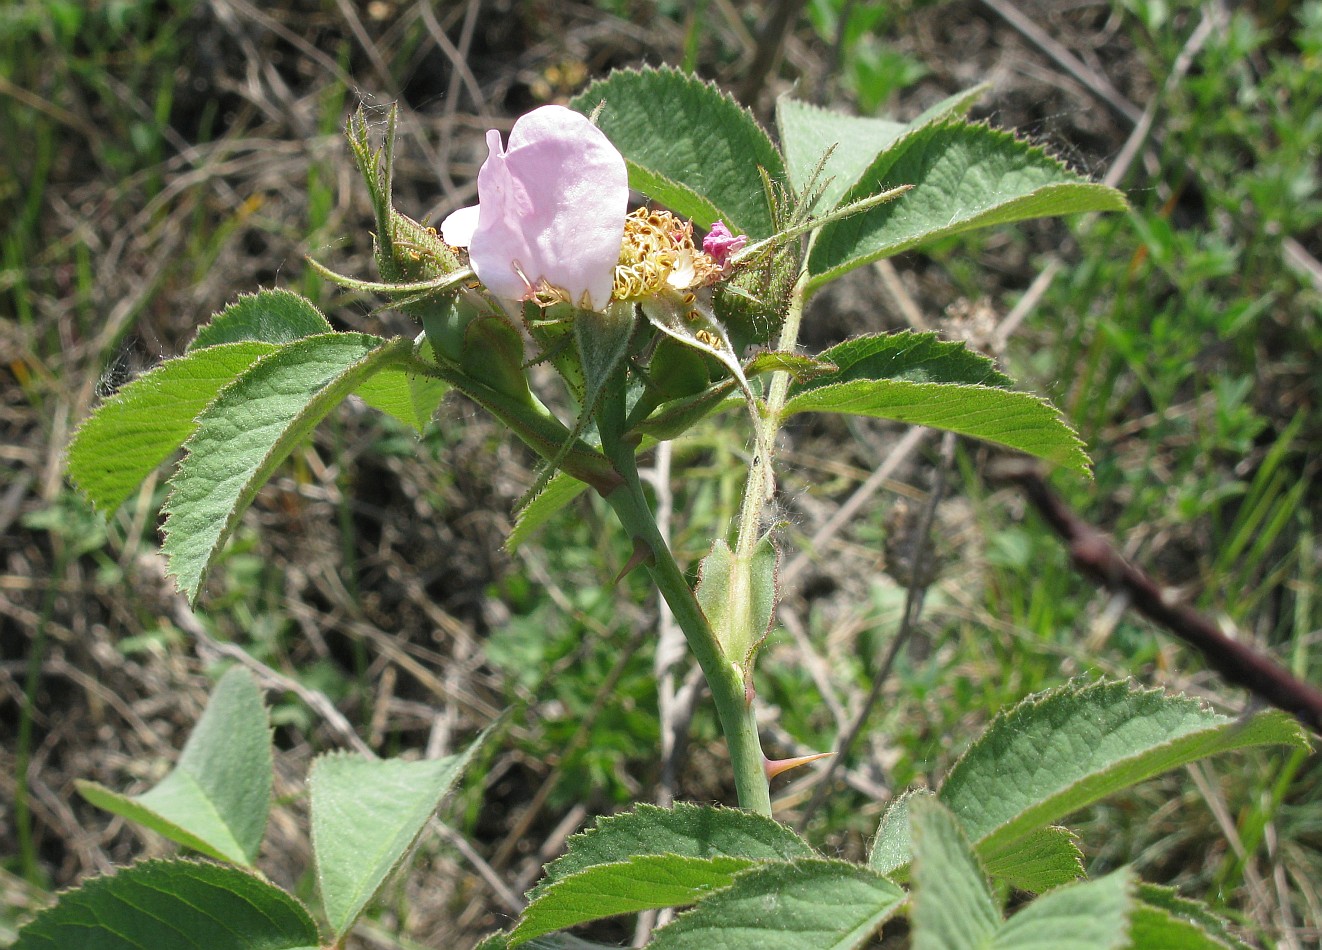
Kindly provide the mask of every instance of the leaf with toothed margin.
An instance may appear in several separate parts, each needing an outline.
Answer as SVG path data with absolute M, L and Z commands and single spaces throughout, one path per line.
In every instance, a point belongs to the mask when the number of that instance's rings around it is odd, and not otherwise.
M 596 865 L 561 879 L 538 894 L 523 912 L 519 923 L 510 934 L 510 947 L 517 946 L 531 938 L 610 916 L 691 904 L 732 883 L 737 873 L 758 863 L 750 859 L 721 856 L 700 858 L 670 854 L 631 855 L 622 861 Z
M 859 379 L 807 388 L 788 400 L 781 414 L 786 417 L 806 412 L 826 412 L 866 416 L 937 428 L 999 444 L 1066 467 L 1084 475 L 1090 474 L 1089 461 L 1074 430 L 1065 422 L 1058 410 L 1045 400 L 1029 394 L 978 385 L 914 382 L 902 379 Z
M 222 344 L 244 341 L 258 341 L 279 346 L 302 338 L 331 332 L 332 327 L 320 310 L 304 297 L 283 289 L 265 289 L 252 294 L 242 294 L 199 329 L 195 339 L 187 346 L 190 353 Z
M 869 868 L 839 860 L 817 858 L 783 862 L 765 862 L 739 873 L 730 886 L 713 894 L 657 932 L 650 946 L 659 950 L 713 950 L 717 948 L 774 947 L 778 950 L 852 950 L 866 945 L 878 928 L 902 907 L 907 896 L 899 887 Z
M 1007 388 L 1013 383 L 1010 378 L 997 371 L 991 358 L 971 350 L 962 342 L 941 340 L 935 332 L 902 331 L 897 333 L 867 334 L 848 339 L 818 354 L 817 359 L 830 365 L 832 369 L 805 380 L 796 380 L 789 390 L 790 397 L 824 385 L 863 379 L 895 379 L 928 383 L 952 383 Z
M 315 923 L 297 899 L 249 871 L 211 863 L 186 860 L 148 861 L 118 870 L 115 874 L 91 879 L 59 895 L 56 904 L 44 910 L 21 929 L 11 950 L 202 950 L 316 950 L 321 944 Z
M 395 759 L 372 759 L 348 753 L 329 753 L 315 759 L 309 777 L 312 835 L 317 878 L 326 917 L 336 939 L 340 941 L 404 858 L 439 805 L 494 727 L 489 727 L 461 752 L 438 759 L 410 761 Z
M 85 493 L 99 510 L 109 512 L 120 506 L 155 468 L 168 459 L 196 429 L 196 418 L 218 393 L 259 360 L 278 349 L 274 344 L 252 340 L 218 345 L 165 362 L 129 383 L 100 405 L 77 431 L 68 451 L 68 474 L 72 482 Z
M 706 859 L 721 856 L 754 860 L 793 860 L 815 856 L 815 852 L 804 840 L 787 827 L 767 817 L 729 808 L 678 803 L 668 809 L 640 803 L 632 811 L 599 819 L 594 827 L 569 839 L 565 854 L 547 866 L 545 877 L 528 895 L 534 899 L 560 880 L 593 866 L 625 860 L 637 854 L 669 854 Z
M 896 200 L 834 222 L 821 229 L 809 255 L 809 292 L 852 269 L 951 234 L 1034 218 L 1097 211 L 1122 211 L 1128 207 L 1123 195 L 1111 187 L 1091 182 L 1071 171 L 1041 149 L 985 125 L 949 120 L 926 125 L 900 138 L 878 156 L 842 200 L 842 204 L 909 184 L 912 189 Z
M 230 669 L 217 684 L 204 711 L 185 744 L 175 768 L 153 788 L 134 796 L 123 795 L 94 782 L 77 781 L 79 793 L 94 805 L 127 818 L 206 855 L 250 868 L 255 864 L 268 817 L 272 788 L 272 761 L 270 725 L 261 693 L 251 674 L 241 666 Z
M 962 115 L 990 88 L 990 84 L 981 84 L 939 102 L 908 123 L 879 118 L 854 116 L 826 109 L 794 99 L 790 93 L 777 99 L 776 124 L 784 148 L 787 171 L 792 188 L 797 192 L 804 191 L 827 150 L 831 149 L 816 183 L 823 190 L 816 210 L 819 214 L 837 207 L 880 153 L 902 137 L 928 124 Z
M 555 514 L 568 505 L 588 488 L 585 483 L 561 471 L 550 478 L 543 490 L 528 502 L 516 515 L 514 527 L 505 543 L 506 550 L 513 552 L 550 520 Z
M 171 481 L 172 490 L 166 505 L 164 552 L 181 590 L 194 602 L 206 573 L 256 493 L 287 455 L 339 402 L 375 373 L 403 362 L 411 351 L 412 341 L 403 338 L 390 341 L 359 333 L 332 333 L 308 337 L 283 346 L 242 373 L 216 396 L 199 417 L 197 430 L 185 445 L 188 453 Z
M 1297 722 L 1283 712 L 1264 712 L 1244 720 L 1219 715 L 1194 700 L 1112 681 L 1086 685 L 1074 683 L 1034 696 L 997 717 L 951 769 L 938 796 L 956 814 L 980 849 L 991 852 L 1110 794 L 1188 762 L 1221 752 L 1263 745 L 1283 745 L 1307 749 L 1308 741 Z
M 784 163 L 778 150 L 750 112 L 715 86 L 674 68 L 621 69 L 594 83 L 571 101 L 570 107 L 589 115 L 604 102 L 597 124 L 624 156 L 628 165 L 630 186 L 706 229 L 718 219 L 755 240 L 771 236 L 774 228 L 759 168 L 763 168 L 774 179 L 784 179 Z

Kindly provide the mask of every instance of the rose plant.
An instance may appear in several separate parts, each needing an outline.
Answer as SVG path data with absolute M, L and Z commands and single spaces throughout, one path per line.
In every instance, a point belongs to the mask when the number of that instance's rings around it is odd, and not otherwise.
M 810 354 L 798 342 L 810 295 L 845 272 L 948 235 L 1048 215 L 1124 209 L 1123 196 L 1073 173 L 1036 147 L 964 117 L 980 89 L 952 97 L 907 124 L 843 116 L 786 98 L 777 105 L 777 145 L 747 111 L 714 87 L 669 68 L 612 73 L 566 106 L 543 106 L 517 120 L 506 142 L 490 131 L 475 206 L 451 212 L 437 232 L 392 207 L 393 117 L 378 146 L 361 112 L 347 134 L 376 212 L 376 282 L 321 271 L 344 286 L 381 295 L 421 325 L 416 338 L 337 332 L 308 300 L 278 289 L 241 297 L 203 326 L 186 352 L 126 386 L 83 424 L 70 450 L 70 477 L 101 509 L 112 509 L 180 446 L 186 451 L 171 480 L 162 547 L 179 586 L 192 602 L 246 507 L 299 439 L 351 393 L 420 431 L 451 388 L 482 406 L 543 460 L 537 479 L 521 501 L 512 544 L 522 542 L 584 490 L 604 498 L 634 548 L 626 570 L 645 570 L 670 608 L 705 676 L 727 744 L 738 807 L 644 805 L 598 821 L 549 866 L 517 921 L 481 946 L 590 947 L 562 931 L 597 918 L 658 908 L 690 908 L 653 934 L 654 947 L 859 947 L 898 917 L 913 947 L 1234 947 L 1230 930 L 1198 904 L 1139 882 L 1128 868 L 1089 881 L 1073 836 L 1057 822 L 1101 797 L 1204 755 L 1262 744 L 1307 745 L 1296 722 L 1274 711 L 1235 721 L 1189 700 L 1116 683 L 1076 683 L 1031 699 L 997 717 L 935 790 L 913 790 L 890 803 L 863 865 L 823 856 L 772 817 L 768 777 L 798 762 L 769 761 L 761 750 L 752 670 L 776 615 L 778 546 L 764 509 L 775 491 L 775 437 L 786 420 L 804 413 L 849 414 L 931 426 L 1012 449 L 1086 476 L 1089 462 L 1071 427 L 1047 401 L 1015 390 L 989 359 L 930 333 L 867 334 Z M 481 742 L 443 761 L 373 760 L 334 752 L 315 761 L 308 783 L 322 921 L 254 869 L 270 804 L 271 750 L 265 708 L 253 679 L 235 670 L 222 679 L 173 773 L 136 797 L 86 784 L 83 795 L 212 859 L 148 862 L 84 884 L 23 928 L 16 947 L 340 947 Z M 713 414 L 734 410 L 748 420 L 750 454 L 739 516 L 698 565 L 695 586 L 663 537 L 637 459 Z M 554 366 L 562 392 L 537 392 L 527 370 L 534 362 Z M 631 189 L 647 201 L 630 212 Z

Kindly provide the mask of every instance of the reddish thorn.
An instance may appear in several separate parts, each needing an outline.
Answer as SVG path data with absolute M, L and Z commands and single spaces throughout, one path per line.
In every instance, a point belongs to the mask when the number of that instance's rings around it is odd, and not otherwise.
M 633 544 L 633 551 L 629 559 L 613 580 L 616 584 L 636 568 L 653 560 L 653 553 L 648 545 L 640 539 L 635 538 Z
M 788 770 L 804 765 L 834 754 L 830 752 L 823 752 L 808 755 L 776 760 L 764 759 L 764 770 L 768 780 Z

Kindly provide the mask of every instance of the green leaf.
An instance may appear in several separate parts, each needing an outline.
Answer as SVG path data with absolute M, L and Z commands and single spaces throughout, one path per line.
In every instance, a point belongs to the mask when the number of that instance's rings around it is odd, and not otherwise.
M 591 85 L 569 105 L 586 115 L 605 102 L 597 122 L 628 162 L 630 186 L 706 229 L 718 219 L 754 240 L 769 237 L 775 230 L 758 167 L 762 167 L 774 179 L 784 178 L 783 160 L 773 143 L 749 112 L 715 86 L 676 69 L 666 67 L 618 70 Z
M 506 550 L 512 552 L 525 542 L 559 511 L 580 495 L 588 486 L 583 482 L 561 471 L 556 473 L 547 483 L 544 489 L 518 512 L 513 529 L 505 544 Z
M 342 752 L 317 757 L 310 774 L 312 840 L 318 880 L 326 916 L 336 941 L 342 937 L 399 864 L 475 752 L 490 733 L 488 729 L 461 753 L 434 760 L 414 761 L 369 759 Z
M 316 926 L 303 907 L 291 895 L 242 869 L 199 862 L 175 860 L 147 862 L 123 869 L 112 876 L 94 878 L 60 895 L 57 904 L 43 911 L 21 930 L 12 950 L 281 950 L 314 950 L 321 945 Z
M 406 338 L 387 342 L 362 333 L 333 333 L 309 337 L 286 345 L 252 366 L 216 396 L 199 419 L 197 430 L 184 446 L 189 451 L 171 482 L 172 490 L 166 505 L 164 551 L 181 590 L 195 602 L 206 572 L 253 497 L 287 455 L 336 404 L 375 373 L 402 359 L 413 345 Z
M 722 856 L 703 858 L 653 854 L 632 856 L 621 862 L 597 865 L 562 879 L 545 889 L 524 910 L 520 922 L 510 935 L 510 946 L 517 946 L 529 938 L 610 916 L 694 903 L 713 891 L 728 886 L 737 872 L 754 865 L 752 860 Z
M 370 406 L 393 417 L 420 434 L 428 425 L 448 390 L 448 386 L 441 380 L 398 369 L 386 369 L 371 377 L 353 392 Z
M 794 380 L 800 383 L 833 373 L 839 368 L 820 358 L 798 353 L 773 350 L 764 350 L 753 355 L 744 366 L 745 375 L 751 377 L 763 373 L 780 371 L 789 373 Z
M 1129 917 L 1133 901 L 1134 880 L 1129 869 L 1122 869 L 1097 880 L 1080 882 L 1053 890 L 1027 905 L 1002 926 L 990 946 L 999 950 L 1118 950 L 1129 945 Z
M 810 846 L 790 829 L 769 818 L 736 809 L 680 803 L 668 809 L 641 803 L 632 811 L 599 819 L 594 827 L 569 839 L 566 853 L 546 867 L 546 876 L 528 895 L 535 899 L 557 882 L 593 866 L 626 861 L 635 855 L 672 855 L 704 859 L 727 857 L 754 860 L 792 860 L 815 856 Z
M 733 379 L 725 379 L 692 396 L 676 399 L 666 403 L 645 420 L 633 427 L 630 433 L 660 441 L 670 440 L 679 436 L 712 413 L 722 410 L 738 408 L 744 404 L 737 394 L 739 384 Z
M 1190 920 L 1180 918 L 1166 911 L 1139 903 L 1132 912 L 1130 920 L 1130 942 L 1126 945 L 1134 950 L 1226 950 L 1233 946 L 1216 938 Z
M 524 950 L 617 950 L 618 944 L 605 944 L 584 940 L 569 934 L 558 933 L 531 938 L 527 943 L 523 944 Z M 473 950 L 506 950 L 511 946 L 508 932 L 501 932 L 489 936 L 476 946 Z
M 1005 845 L 1103 797 L 1191 761 L 1225 751 L 1263 745 L 1285 745 L 1307 749 L 1309 743 L 1297 722 L 1283 712 L 1264 712 L 1246 720 L 1217 715 L 1191 699 L 1131 688 L 1125 683 L 1103 682 L 1085 686 L 1071 684 L 1036 695 L 998 717 L 952 768 L 938 796 L 959 817 L 971 838 L 994 854 Z
M 222 344 L 249 341 L 281 345 L 307 337 L 331 332 L 332 327 L 321 312 L 308 299 L 287 290 L 272 289 L 244 295 L 212 318 L 211 322 L 201 328 L 187 350 L 192 352 Z
M 724 539 L 717 539 L 701 562 L 695 595 L 726 657 L 743 668 L 751 658 L 751 654 L 769 633 L 776 596 L 776 572 L 779 555 L 769 534 L 759 541 L 748 563 L 742 565 Z
M 786 169 L 792 189 L 799 192 L 805 189 L 827 149 L 834 146 L 818 179 L 822 192 L 816 211 L 821 212 L 836 208 L 880 154 L 907 133 L 941 119 L 965 113 L 988 87 L 981 84 L 938 103 L 908 124 L 879 118 L 858 117 L 828 110 L 782 95 L 777 101 L 776 124 L 784 148 Z
M 250 672 L 235 666 L 222 677 L 187 742 L 173 771 L 153 788 L 137 796 L 123 796 L 96 783 L 81 781 L 76 784 L 81 794 L 92 804 L 140 823 L 177 842 L 212 857 L 249 867 L 256 861 L 268 817 L 272 788 L 272 760 L 270 727 L 262 695 Z
M 933 797 L 933 792 L 921 788 L 907 791 L 891 802 L 883 814 L 869 855 L 868 866 L 882 874 L 893 877 L 910 863 L 912 856 L 912 843 L 910 831 L 909 808 L 914 799 L 921 797 Z
M 875 160 L 841 204 L 907 184 L 914 187 L 899 199 L 827 225 L 818 234 L 809 257 L 810 291 L 851 269 L 948 235 L 1032 218 L 1094 211 L 1123 210 L 1128 206 L 1120 191 L 1090 182 L 1072 172 L 1041 149 L 983 125 L 948 120 L 924 126 L 898 140 Z
M 1067 884 L 1084 876 L 1082 853 L 1076 845 L 1076 836 L 1066 828 L 1054 826 L 1037 829 L 1025 837 L 994 850 L 983 848 L 978 849 L 987 871 L 992 878 L 1000 880 L 1014 888 L 1039 894 L 1052 888 Z
M 943 341 L 933 332 L 903 331 L 898 333 L 865 335 L 848 339 L 819 354 L 816 359 L 834 364 L 838 371 L 818 375 L 806 381 L 796 382 L 790 391 L 791 396 L 825 385 L 860 380 L 893 379 L 924 383 L 955 383 L 1001 388 L 1009 387 L 1013 380 L 997 371 L 991 358 L 968 349 L 963 342 Z
M 795 192 L 802 192 L 807 186 L 828 148 L 832 149 L 816 182 L 823 190 L 816 209 L 818 213 L 835 208 L 881 151 L 895 142 L 909 129 L 906 123 L 880 118 L 851 116 L 797 100 L 786 94 L 778 98 L 776 108 L 776 126 L 783 146 L 789 183 Z
M 786 417 L 803 412 L 830 412 L 861 415 L 938 428 L 1000 444 L 1087 475 L 1089 462 L 1075 433 L 1051 404 L 1036 396 L 983 386 L 884 379 L 866 379 L 820 386 L 801 392 L 787 401 L 782 414 Z
M 261 358 L 277 349 L 269 343 L 245 342 L 218 346 L 167 361 L 126 385 L 98 407 L 77 431 L 68 451 L 68 477 L 101 511 L 111 511 L 123 503 L 149 474 L 183 444 L 196 428 L 196 417 L 221 389 Z
M 1248 950 L 1248 946 L 1231 932 L 1229 924 L 1210 910 L 1205 904 L 1179 896 L 1174 889 L 1140 882 L 1138 889 L 1139 902 L 1131 916 L 1131 941 L 1135 950 Z
M 760 864 L 738 875 L 731 886 L 706 898 L 669 925 L 658 930 L 651 945 L 656 950 L 719 950 L 752 947 L 774 947 L 778 950 L 844 950 L 863 946 L 880 926 L 903 905 L 905 893 L 872 869 L 842 861 L 817 858 Z
M 956 817 L 933 797 L 921 796 L 910 799 L 908 810 L 914 855 L 912 873 L 913 950 L 981 950 L 988 947 L 1000 924 L 1000 915 L 983 872 Z

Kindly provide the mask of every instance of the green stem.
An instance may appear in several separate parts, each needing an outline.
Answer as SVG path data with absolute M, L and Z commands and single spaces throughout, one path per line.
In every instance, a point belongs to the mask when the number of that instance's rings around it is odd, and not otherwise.
M 734 553 L 736 562 L 746 573 L 758 543 L 761 539 L 761 512 L 774 475 L 773 460 L 769 454 L 759 453 L 750 468 L 744 492 Z M 766 413 L 761 423 L 763 427 L 763 445 L 774 446 L 788 392 L 791 376 L 786 372 L 779 372 L 774 375 L 766 403 Z M 787 313 L 777 345 L 781 351 L 794 352 L 806 300 L 807 274 L 805 269 L 800 274 L 791 292 Z
M 643 561 L 653 581 L 670 608 L 706 678 L 728 746 L 740 807 L 770 817 L 771 809 L 768 780 L 750 696 L 746 692 L 741 663 L 728 657 L 663 536 L 642 486 L 636 463 L 637 442 L 623 436 L 626 423 L 625 396 L 626 369 L 621 365 L 603 396 L 597 418 L 603 449 L 623 483 L 611 491 L 602 493 L 636 546 L 642 546 Z
M 654 583 L 669 606 L 707 680 L 728 745 L 739 804 L 748 811 L 771 816 L 771 806 L 768 783 L 753 708 L 745 693 L 744 680 L 740 665 L 725 656 L 691 588 L 662 537 L 642 488 L 632 452 L 615 461 L 625 483 L 605 497 L 631 538 L 645 546 L 651 558 L 646 567 Z

